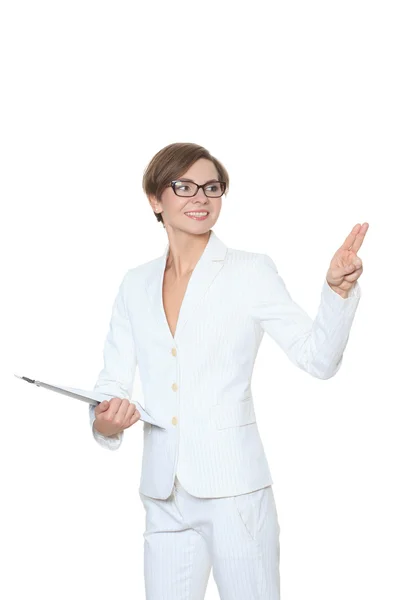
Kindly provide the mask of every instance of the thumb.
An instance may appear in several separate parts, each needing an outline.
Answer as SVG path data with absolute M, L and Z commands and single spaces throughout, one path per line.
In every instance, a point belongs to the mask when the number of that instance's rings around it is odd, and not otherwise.
M 97 409 L 98 414 L 104 412 L 108 409 L 109 405 L 109 401 L 107 400 L 105 400 L 98 404 Z

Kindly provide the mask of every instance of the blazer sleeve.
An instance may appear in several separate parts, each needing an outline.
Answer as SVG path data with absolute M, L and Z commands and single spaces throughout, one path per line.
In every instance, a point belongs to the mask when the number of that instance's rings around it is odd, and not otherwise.
M 103 351 L 103 366 L 99 374 L 93 390 L 105 394 L 110 398 L 115 397 L 131 399 L 137 362 L 132 329 L 129 317 L 126 308 L 126 286 L 129 270 L 124 276 L 113 304 L 111 317 Z M 95 406 L 89 404 L 89 414 L 90 424 L 94 438 L 102 447 L 112 450 L 117 450 L 123 441 L 124 432 L 110 436 L 104 436 L 94 429 L 93 425 L 95 418 Z
M 353 286 L 347 298 L 343 298 L 330 287 L 325 278 L 322 289 L 318 311 L 314 320 L 291 298 L 273 260 L 267 255 L 262 255 L 257 270 L 256 296 L 252 305 L 252 316 L 277 343 L 295 365 L 318 379 L 327 379 L 336 374 L 342 364 L 343 354 L 348 340 L 351 327 L 361 295 L 361 291 L 358 281 Z

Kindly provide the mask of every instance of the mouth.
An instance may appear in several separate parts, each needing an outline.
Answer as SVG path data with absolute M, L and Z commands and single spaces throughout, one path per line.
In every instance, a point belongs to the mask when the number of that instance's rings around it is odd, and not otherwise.
M 192 211 L 184 213 L 187 216 L 192 219 L 200 221 L 204 220 L 209 216 L 209 212 L 207 211 Z

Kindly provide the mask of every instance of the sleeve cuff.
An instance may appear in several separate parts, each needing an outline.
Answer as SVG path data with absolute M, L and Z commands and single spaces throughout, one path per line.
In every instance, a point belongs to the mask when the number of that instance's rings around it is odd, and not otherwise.
M 357 280 L 350 290 L 348 297 L 344 298 L 339 294 L 332 289 L 325 278 L 322 291 L 322 294 L 328 303 L 333 307 L 344 307 L 348 305 L 351 306 L 358 303 L 361 296 L 361 288 Z
M 94 405 L 89 405 L 89 411 L 90 425 L 92 430 L 92 434 L 97 443 L 104 448 L 111 450 L 117 450 L 122 442 L 124 431 L 120 432 L 116 437 L 104 436 L 94 428 L 95 415 L 94 410 L 95 409 Z

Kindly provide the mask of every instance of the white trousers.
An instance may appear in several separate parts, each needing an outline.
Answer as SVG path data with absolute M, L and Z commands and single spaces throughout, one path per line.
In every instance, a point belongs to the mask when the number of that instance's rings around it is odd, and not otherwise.
M 144 571 L 146 600 L 204 600 L 211 567 L 221 600 L 280 600 L 279 558 L 280 554 L 279 541 L 280 531 L 272 485 L 242 495 L 218 498 L 201 498 L 190 495 L 176 477 L 174 488 L 169 498 L 161 501 L 139 493 L 146 512 L 146 527 L 144 533 Z

